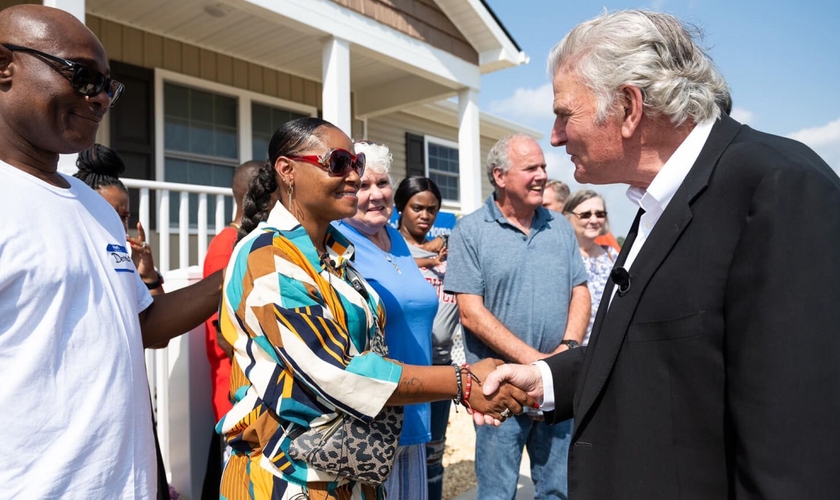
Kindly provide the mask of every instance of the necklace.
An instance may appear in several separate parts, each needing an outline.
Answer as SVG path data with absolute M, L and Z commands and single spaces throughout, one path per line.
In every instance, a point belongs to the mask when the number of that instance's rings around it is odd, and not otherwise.
M 391 256 L 390 254 L 386 254 L 383 252 L 387 261 L 391 264 L 398 273 L 398 274 L 402 274 L 401 270 L 400 269 L 397 264 L 393 261 Z
M 369 238 L 374 245 L 374 246 L 385 258 L 394 268 L 398 273 L 398 274 L 402 274 L 401 270 L 397 264 L 393 259 L 390 253 L 391 252 L 387 252 L 380 247 L 378 243 L 371 238 Z M 386 229 L 386 237 L 390 238 Z

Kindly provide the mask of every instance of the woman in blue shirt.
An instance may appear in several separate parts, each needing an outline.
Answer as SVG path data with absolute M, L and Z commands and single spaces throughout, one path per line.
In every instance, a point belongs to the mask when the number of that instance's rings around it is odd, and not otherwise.
M 386 146 L 363 142 L 354 144 L 356 155 L 364 152 L 367 162 L 358 193 L 358 209 L 355 216 L 342 219 L 336 226 L 356 247 L 355 266 L 381 297 L 386 309 L 385 337 L 391 358 L 409 364 L 431 366 L 431 348 L 432 328 L 438 305 L 437 293 L 421 274 L 405 241 L 397 230 L 388 224 L 393 208 L 393 190 L 389 174 L 391 155 Z M 430 405 L 426 403 L 406 406 L 403 429 L 393 470 L 385 485 L 391 499 L 427 500 L 427 490 L 425 443 L 431 440 L 430 417 Z

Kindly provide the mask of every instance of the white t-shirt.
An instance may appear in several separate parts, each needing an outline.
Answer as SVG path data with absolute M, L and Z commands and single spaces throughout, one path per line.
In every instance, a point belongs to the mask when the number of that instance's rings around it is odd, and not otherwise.
M 153 301 L 132 263 L 124 229 L 116 212 L 102 197 L 75 178 L 64 176 L 72 187 L 61 189 L 0 161 L 0 428 L 4 432 L 0 452 L 0 498 L 146 499 L 155 496 L 156 464 L 148 392 L 138 314 Z

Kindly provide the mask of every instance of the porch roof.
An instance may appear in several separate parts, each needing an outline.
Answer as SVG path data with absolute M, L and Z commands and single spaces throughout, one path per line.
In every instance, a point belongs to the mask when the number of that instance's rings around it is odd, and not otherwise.
M 356 0 L 221 0 L 211 3 L 206 0 L 146 0 L 142 2 L 127 2 L 123 0 L 86 0 L 86 11 L 90 14 L 137 29 L 187 43 L 318 82 L 323 80 L 323 40 L 331 35 L 350 42 L 350 89 L 356 97 L 355 116 L 375 116 L 399 106 L 420 104 L 447 98 L 464 88 L 480 89 L 480 74 L 528 63 L 528 56 L 522 52 L 483 0 L 436 0 L 435 4 L 453 24 L 479 57 L 476 64 L 391 27 L 342 4 L 358 3 L 366 8 L 375 2 Z

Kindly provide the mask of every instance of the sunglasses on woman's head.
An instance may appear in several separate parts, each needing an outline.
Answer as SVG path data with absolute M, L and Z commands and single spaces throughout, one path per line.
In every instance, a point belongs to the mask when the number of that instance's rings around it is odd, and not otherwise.
M 10 44 L 2 44 L 7 50 L 28 53 L 62 65 L 56 68 L 62 76 L 69 80 L 72 88 L 78 93 L 87 97 L 94 97 L 105 91 L 109 98 L 109 106 L 114 106 L 125 88 L 123 84 L 106 76 L 93 68 L 31 48 Z M 61 69 L 71 69 L 73 74 L 68 74 Z
M 349 173 L 351 169 L 355 171 L 359 177 L 363 176 L 365 168 L 365 156 L 363 152 L 355 155 L 344 149 L 337 148 L 329 151 L 321 156 L 314 155 L 300 156 L 293 156 L 287 157 L 289 160 L 306 162 L 319 167 L 327 171 L 331 176 L 343 176 Z

